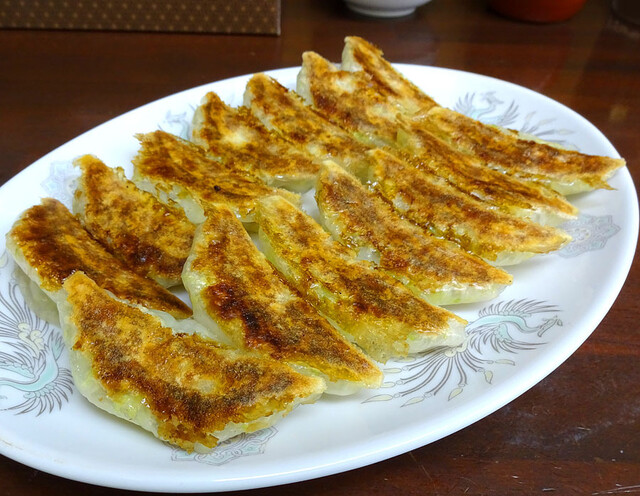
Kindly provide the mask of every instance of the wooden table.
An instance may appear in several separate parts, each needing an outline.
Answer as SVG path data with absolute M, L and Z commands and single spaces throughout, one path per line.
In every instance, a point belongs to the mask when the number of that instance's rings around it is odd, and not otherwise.
M 481 0 L 434 0 L 412 16 L 395 20 L 372 20 L 349 13 L 340 1 L 284 0 L 282 33 L 280 37 L 0 30 L 0 184 L 55 147 L 113 117 L 155 99 L 200 84 L 250 72 L 299 65 L 302 50 L 314 50 L 338 61 L 345 34 L 358 34 L 384 48 L 388 60 L 460 69 L 504 79 L 540 92 L 576 110 L 597 126 L 625 158 L 636 181 L 640 176 L 640 29 L 619 21 L 611 13 L 608 0 L 588 0 L 583 10 L 568 22 L 550 25 L 525 24 L 502 18 L 489 11 Z M 386 461 L 346 473 L 276 488 L 250 491 L 245 494 L 371 495 L 448 494 L 486 495 L 535 494 L 613 495 L 640 492 L 640 305 L 639 301 L 640 267 L 636 262 L 623 290 L 607 317 L 574 355 L 541 383 L 492 415 L 440 441 Z M 4 495 L 118 494 L 123 492 L 90 486 L 43 473 L 0 457 L 0 492 Z

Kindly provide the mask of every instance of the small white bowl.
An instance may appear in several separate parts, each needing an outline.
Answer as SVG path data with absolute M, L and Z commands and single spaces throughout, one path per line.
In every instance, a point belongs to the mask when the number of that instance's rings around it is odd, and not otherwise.
M 431 0 L 345 0 L 346 5 L 355 12 L 368 16 L 389 18 L 410 15 L 415 11 L 417 7 L 422 6 Z

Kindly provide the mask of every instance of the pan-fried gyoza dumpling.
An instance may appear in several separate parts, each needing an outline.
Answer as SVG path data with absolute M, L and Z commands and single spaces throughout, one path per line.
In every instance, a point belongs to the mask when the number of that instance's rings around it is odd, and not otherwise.
M 447 310 L 431 305 L 415 295 L 399 282 L 367 261 L 358 260 L 350 249 L 338 243 L 309 216 L 281 197 L 272 196 L 261 200 L 256 214 L 262 246 L 268 258 L 292 285 L 298 289 L 322 314 L 328 317 L 371 356 L 381 362 L 419 352 L 433 347 L 460 344 L 464 337 L 465 321 Z
M 538 182 L 504 174 L 489 167 L 478 157 L 462 153 L 431 133 L 415 118 L 399 114 L 399 103 L 376 91 L 378 79 L 365 73 L 340 70 L 324 58 L 312 52 L 303 54 L 303 64 L 298 79 L 298 90 L 305 100 L 335 125 L 342 126 L 356 138 L 370 145 L 380 145 L 388 147 L 388 151 L 418 168 L 443 178 L 468 195 L 481 200 L 496 208 L 546 225 L 556 225 L 576 217 L 577 209 L 558 193 Z
M 230 170 L 220 163 L 207 156 L 203 149 L 187 141 L 163 131 L 156 131 L 151 133 L 136 135 L 142 145 L 133 161 L 134 168 L 133 179 L 137 186 L 154 194 L 162 201 L 172 200 L 182 207 L 190 220 L 197 224 L 204 220 L 204 210 L 209 203 L 223 203 L 229 206 L 244 223 L 251 224 L 256 203 L 259 198 L 275 194 L 283 196 L 295 203 L 300 201 L 299 195 L 285 190 L 268 186 L 257 176 L 247 171 Z
M 55 199 L 45 198 L 40 205 L 36 205 L 26 210 L 14 224 L 6 237 L 7 249 L 23 272 L 41 289 L 49 296 L 60 289 L 65 279 L 77 271 L 82 271 L 92 278 L 100 286 L 110 291 L 119 298 L 156 310 L 166 312 L 179 319 L 188 317 L 192 314 L 191 310 L 184 302 L 153 280 L 140 275 L 130 270 L 95 240 L 88 233 L 66 207 Z
M 432 109 L 416 121 L 416 126 L 421 126 L 456 149 L 471 156 L 481 156 L 487 165 L 501 172 L 540 182 L 563 194 L 568 195 L 599 188 L 612 189 L 606 182 L 617 169 L 626 165 L 624 159 L 586 154 L 564 148 L 556 144 L 543 141 L 535 136 L 527 135 L 493 125 L 488 125 L 447 108 L 438 107 Z
M 58 302 L 63 335 L 70 354 L 71 367 L 75 385 L 88 400 L 99 408 L 142 427 L 161 439 L 189 451 L 206 452 L 220 442 L 243 432 L 251 432 L 271 425 L 301 403 L 312 402 L 324 391 L 324 382 L 319 378 L 302 375 L 279 361 L 228 348 L 200 335 L 173 331 L 159 315 L 151 314 L 136 306 L 129 305 L 113 297 L 80 271 L 67 278 L 55 298 Z
M 195 318 L 211 329 L 218 327 L 240 348 L 259 352 L 290 364 L 302 371 L 323 377 L 328 385 L 327 393 L 348 394 L 365 387 L 379 387 L 383 376 L 375 364 L 355 346 L 351 344 L 296 291 L 290 287 L 256 247 L 240 222 L 225 205 L 211 205 L 207 211 L 207 220 L 198 227 L 192 250 L 184 269 L 183 280 L 193 305 Z
M 401 113 L 410 115 L 421 113 L 438 105 L 436 101 L 407 79 L 384 58 L 381 50 L 361 37 L 348 35 L 345 39 L 345 44 L 342 54 L 342 69 L 353 72 L 362 71 L 369 76 L 371 86 L 381 95 L 396 106 Z
M 321 170 L 316 187 L 316 197 L 323 224 L 339 240 L 345 244 L 359 249 L 361 253 L 373 253 L 379 266 L 430 303 L 441 305 L 481 301 L 493 298 L 507 285 L 511 284 L 512 279 L 510 275 L 462 249 L 456 244 L 432 235 L 426 230 L 399 216 L 390 204 L 374 193 L 370 192 L 354 177 L 335 164 L 327 161 Z
M 565 195 L 601 188 L 610 189 L 606 181 L 619 168 L 626 164 L 622 159 L 584 154 L 547 142 L 538 138 L 494 125 L 489 125 L 440 106 L 430 97 L 403 77 L 383 56 L 382 51 L 362 38 L 352 36 L 345 38 L 345 45 L 342 55 L 342 70 L 362 73 L 368 77 L 369 86 L 395 107 L 400 114 L 409 119 L 412 128 L 426 130 L 460 151 L 503 173 L 512 174 L 527 180 L 538 181 Z
M 462 248 L 497 265 L 515 265 L 535 255 L 559 250 L 572 238 L 561 229 L 537 224 L 492 208 L 485 203 L 465 194 L 438 176 L 411 166 L 394 156 L 382 150 L 372 150 L 368 154 L 372 161 L 371 176 L 373 187 L 404 216 L 437 235 L 458 243 Z
M 311 156 L 296 148 L 278 134 L 266 128 L 246 107 L 232 108 L 225 104 L 215 93 L 208 92 L 194 113 L 191 135 L 192 141 L 201 147 L 231 170 L 237 169 L 250 171 L 271 186 L 282 187 L 295 191 L 306 191 L 312 187 L 319 167 L 318 163 Z
M 94 156 L 84 155 L 73 162 L 82 172 L 74 198 L 73 210 L 90 234 L 132 270 L 152 278 L 165 287 L 181 284 L 182 268 L 191 247 L 195 228 L 181 209 L 162 203 L 148 192 L 139 189 L 125 177 L 122 169 L 112 169 Z

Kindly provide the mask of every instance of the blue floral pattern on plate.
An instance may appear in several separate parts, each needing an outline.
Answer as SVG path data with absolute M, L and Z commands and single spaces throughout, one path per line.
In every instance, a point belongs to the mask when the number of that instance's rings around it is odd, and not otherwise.
M 597 216 L 593 216 L 585 214 L 581 214 L 577 219 L 563 224 L 562 228 L 572 237 L 572 241 L 557 253 L 564 258 L 576 257 L 590 251 L 595 251 L 604 248 L 608 240 L 620 231 L 620 227 L 613 223 L 612 215 Z
M 70 371 L 61 365 L 64 345 L 60 332 L 36 316 L 27 306 L 18 289 L 17 283 L 11 280 L 6 294 L 0 294 L 0 410 L 20 414 L 32 414 L 39 415 L 61 409 L 73 392 L 73 385 Z M 11 270 L 6 253 L 2 257 L 2 269 Z

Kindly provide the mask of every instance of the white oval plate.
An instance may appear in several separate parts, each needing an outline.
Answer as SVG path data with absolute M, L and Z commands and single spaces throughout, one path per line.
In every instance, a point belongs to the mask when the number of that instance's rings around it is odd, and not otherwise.
M 581 211 L 580 219 L 566 227 L 576 239 L 559 253 L 538 257 L 512 269 L 515 283 L 493 302 L 453 308 L 469 322 L 467 343 L 459 348 L 385 365 L 385 387 L 346 398 L 324 397 L 315 404 L 302 406 L 274 427 L 229 441 L 208 455 L 188 454 L 164 444 L 137 427 L 103 413 L 84 400 L 73 388 L 58 329 L 40 321 L 26 307 L 12 277 L 13 263 L 6 255 L 3 236 L 0 248 L 0 453 L 30 466 L 64 477 L 100 485 L 146 491 L 187 492 L 225 491 L 276 485 L 319 477 L 367 465 L 433 442 L 492 413 L 543 379 L 580 346 L 607 313 L 622 287 L 633 258 L 638 231 L 637 197 L 629 172 L 623 168 L 610 181 L 615 191 L 596 191 L 571 198 Z M 193 111 L 206 91 L 215 91 L 229 104 L 240 105 L 248 75 L 197 87 L 156 101 L 112 120 L 80 136 L 43 157 L 0 188 L 0 231 L 6 233 L 20 212 L 50 195 L 69 203 L 72 190 L 70 160 L 84 153 L 94 153 L 109 165 L 127 167 L 138 146 L 132 134 L 161 128 L 185 137 Z M 530 90 L 495 79 L 452 70 L 399 64 L 397 68 L 442 104 L 484 120 L 533 133 L 592 154 L 618 156 L 616 150 L 592 124 L 564 106 Z M 268 73 L 293 89 L 298 67 Z

